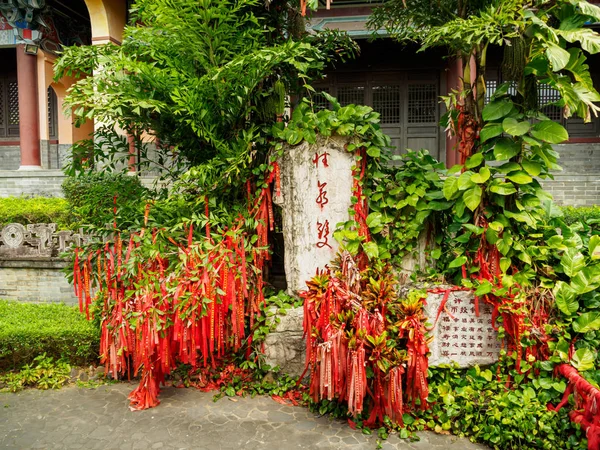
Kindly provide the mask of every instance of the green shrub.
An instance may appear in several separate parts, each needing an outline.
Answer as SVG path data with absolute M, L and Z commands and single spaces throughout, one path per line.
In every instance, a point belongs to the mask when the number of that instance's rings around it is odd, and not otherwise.
M 99 332 L 96 326 L 90 322 L 79 312 L 77 307 L 68 306 L 63 304 L 27 304 L 0 300 L 0 370 L 11 370 L 19 368 L 25 364 L 30 364 L 39 356 L 45 353 L 49 358 L 62 359 L 73 365 L 85 365 L 96 361 L 99 344 Z
M 8 197 L 6 198 L 0 198 L 0 227 L 10 223 L 19 223 L 23 225 L 38 223 L 57 223 L 58 229 L 70 229 L 72 220 L 67 201 L 60 198 L 53 198 L 37 197 L 33 198 L 17 197 Z
M 58 389 L 69 381 L 71 368 L 64 360 L 55 361 L 44 353 L 35 358 L 32 364 L 25 364 L 19 372 L 9 372 L 3 375 L 0 374 L 0 391 L 18 392 L 26 387 L 35 387 L 42 390 L 51 389 Z
M 76 177 L 69 177 L 63 182 L 62 187 L 76 222 L 82 225 L 91 225 L 102 229 L 108 224 L 114 223 L 114 197 L 117 196 L 117 221 L 120 229 L 128 228 L 143 208 L 143 200 L 148 197 L 148 191 L 141 183 L 138 177 L 119 173 L 96 172 L 89 174 L 82 174 Z
M 430 369 L 430 394 L 428 398 L 432 409 L 420 414 L 428 427 L 437 431 L 449 431 L 458 436 L 467 436 L 474 440 L 488 445 L 496 449 L 570 449 L 584 450 L 588 447 L 584 432 L 569 420 L 568 412 L 572 407 L 562 408 L 558 413 L 547 409 L 548 403 L 555 405 L 560 401 L 566 384 L 543 373 L 538 378 L 535 374 L 521 375 L 513 371 L 510 378 L 503 375 L 498 379 L 496 366 L 485 370 L 475 367 L 465 370 L 453 368 L 438 368 Z
M 600 205 L 593 205 L 595 206 L 583 207 L 571 207 L 573 206 L 562 207 L 564 221 L 568 224 L 572 224 L 578 222 L 587 223 L 591 220 L 600 220 Z

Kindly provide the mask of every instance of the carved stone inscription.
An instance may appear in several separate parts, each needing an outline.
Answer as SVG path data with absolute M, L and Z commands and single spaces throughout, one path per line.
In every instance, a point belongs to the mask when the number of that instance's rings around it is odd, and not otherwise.
M 320 138 L 313 146 L 305 142 L 299 145 L 286 147 L 280 163 L 281 169 L 281 196 L 274 196 L 275 203 L 282 207 L 283 231 L 285 250 L 285 269 L 288 292 L 294 294 L 306 288 L 306 281 L 314 277 L 317 268 L 322 268 L 334 259 L 339 246 L 333 236 L 337 224 L 349 220 L 348 211 L 351 205 L 354 157 L 344 149 L 349 140 L 340 137 Z
M 492 364 L 498 360 L 501 344 L 492 325 L 492 308 L 482 300 L 479 301 L 479 314 L 477 316 L 474 295 L 469 291 L 455 291 L 450 293 L 444 306 L 443 304 L 444 293 L 428 295 L 425 311 L 431 324 L 435 324 L 432 331 L 433 339 L 430 348 L 429 366 L 457 363 L 460 367 L 469 367 L 477 364 L 481 365 Z

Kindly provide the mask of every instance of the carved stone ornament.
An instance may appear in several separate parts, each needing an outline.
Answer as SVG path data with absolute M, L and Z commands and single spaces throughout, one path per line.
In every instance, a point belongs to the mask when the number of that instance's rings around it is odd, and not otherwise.
M 12 223 L 6 226 L 2 229 L 1 236 L 2 240 L 7 247 L 11 248 L 17 248 L 22 245 L 25 237 L 25 228 L 22 224 Z
M 78 234 L 71 231 L 56 231 L 57 227 L 54 223 L 28 224 L 26 227 L 17 223 L 11 223 L 0 229 L 0 258 L 19 259 L 28 258 L 56 258 L 73 246 L 78 247 L 90 241 L 90 236 L 85 235 L 81 229 Z

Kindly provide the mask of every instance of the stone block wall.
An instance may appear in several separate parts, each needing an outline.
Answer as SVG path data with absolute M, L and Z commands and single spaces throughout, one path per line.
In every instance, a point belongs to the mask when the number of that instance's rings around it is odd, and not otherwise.
M 579 144 L 563 144 L 553 146 L 560 156 L 559 163 L 564 171 L 554 173 L 554 180 L 544 180 L 541 185 L 552 194 L 557 204 L 567 206 L 588 206 L 600 204 L 600 143 L 583 143 Z
M 6 146 L 2 145 L 4 146 L 0 146 L 0 171 L 9 170 L 17 170 L 20 165 L 20 146 Z M 0 182 L 0 187 L 2 186 Z
M 3 170 L 0 173 L 0 197 L 19 196 L 25 196 L 62 197 L 61 185 L 64 178 L 63 172 L 59 170 L 49 170 L 15 171 Z
M 79 303 L 74 293 L 73 286 L 69 284 L 62 269 L 67 265 L 64 261 L 31 261 L 23 260 L 17 261 L 1 260 L 0 265 L 0 298 L 22 302 L 43 303 L 63 303 L 75 305 Z

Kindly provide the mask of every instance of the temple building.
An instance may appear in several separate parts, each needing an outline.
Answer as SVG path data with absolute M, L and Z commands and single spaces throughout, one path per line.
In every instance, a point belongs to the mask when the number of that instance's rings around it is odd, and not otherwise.
M 69 116 L 64 114 L 62 103 L 67 89 L 75 80 L 68 77 L 54 82 L 52 66 L 61 45 L 120 43 L 131 0 L 0 0 L 0 174 L 0 196 L 15 195 L 60 195 L 61 172 L 69 147 L 75 142 L 88 137 L 95 127 L 92 121 L 79 128 L 74 127 Z M 316 87 L 337 97 L 342 104 L 356 103 L 369 105 L 381 114 L 382 129 L 391 137 L 395 152 L 401 153 L 408 149 L 428 149 L 433 156 L 451 166 L 460 160 L 453 141 L 438 124 L 445 110 L 439 98 L 458 86 L 462 74 L 460 65 L 440 49 L 418 52 L 418 46 L 398 43 L 379 32 L 380 38 L 374 39 L 366 24 L 376 2 L 353 0 L 320 0 L 320 7 L 307 21 L 307 32 L 333 28 L 346 31 L 359 43 L 361 51 L 357 59 L 336 65 Z M 570 135 L 569 142 L 557 146 L 564 172 L 555 173 L 555 180 L 546 180 L 544 186 L 560 204 L 587 205 L 600 203 L 600 119 L 594 118 L 588 125 L 576 117 L 565 121 L 559 107 L 547 107 L 546 114 L 566 127 Z M 488 97 L 502 80 L 500 68 L 501 49 L 490 49 L 486 79 Z M 594 55 L 587 59 L 594 79 L 600 78 L 600 56 Z M 539 92 L 540 101 L 546 103 L 556 99 L 557 92 L 546 89 Z M 324 98 L 317 96 L 316 100 L 323 108 L 328 106 Z
M 62 170 L 67 152 L 73 143 L 90 136 L 94 128 L 93 122 L 89 121 L 81 127 L 75 127 L 70 116 L 64 113 L 63 102 L 67 89 L 75 82 L 76 78 L 66 77 L 54 82 L 53 64 L 62 45 L 99 45 L 109 43 L 120 44 L 128 12 L 128 0 L 1 0 L 0 8 L 0 196 L 17 195 L 61 195 L 60 186 L 63 176 Z

